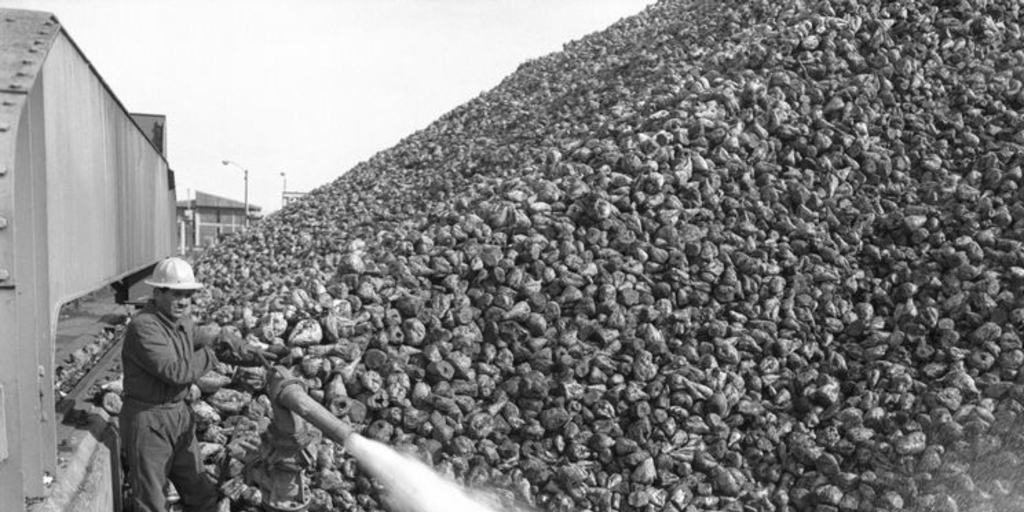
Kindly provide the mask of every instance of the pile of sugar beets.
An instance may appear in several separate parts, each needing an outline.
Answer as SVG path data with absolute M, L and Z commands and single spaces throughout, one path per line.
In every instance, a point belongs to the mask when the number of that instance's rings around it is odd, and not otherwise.
M 196 308 L 206 319 L 293 359 L 290 364 L 316 398 L 370 437 L 411 452 L 461 483 L 546 510 L 841 510 L 1003 511 L 1024 509 L 1024 350 L 1024 205 L 1021 201 L 1024 88 L 1020 3 L 1013 0 L 662 0 L 639 14 L 521 66 L 500 84 L 198 258 L 196 271 L 209 286 Z M 244 438 L 256 436 L 269 414 L 262 369 L 222 367 L 202 380 L 203 453 L 236 510 L 257 510 L 258 492 L 243 480 Z M 380 510 L 381 492 L 339 445 L 322 439 L 312 468 L 313 510 Z

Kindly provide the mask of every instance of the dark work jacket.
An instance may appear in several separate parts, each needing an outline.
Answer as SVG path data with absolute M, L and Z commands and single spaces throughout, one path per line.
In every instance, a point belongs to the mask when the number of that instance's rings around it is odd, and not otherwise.
M 122 349 L 123 381 L 124 396 L 147 404 L 156 405 L 178 402 L 184 399 L 191 384 L 213 368 L 216 358 L 212 350 L 206 347 L 193 349 L 195 327 L 190 318 L 175 321 L 158 311 L 154 303 L 150 302 L 132 319 L 126 330 Z

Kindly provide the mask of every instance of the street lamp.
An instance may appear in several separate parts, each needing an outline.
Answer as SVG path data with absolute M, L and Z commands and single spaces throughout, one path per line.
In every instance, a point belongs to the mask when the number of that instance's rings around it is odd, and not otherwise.
M 230 164 L 235 166 L 244 171 L 244 214 L 245 212 L 244 225 L 246 229 L 249 225 L 249 214 L 248 191 L 248 175 L 249 171 L 236 162 L 229 160 L 222 160 L 222 164 L 226 166 Z
M 285 206 L 287 193 L 286 176 L 285 172 L 280 172 L 280 176 L 281 176 L 283 181 L 282 184 L 282 207 Z

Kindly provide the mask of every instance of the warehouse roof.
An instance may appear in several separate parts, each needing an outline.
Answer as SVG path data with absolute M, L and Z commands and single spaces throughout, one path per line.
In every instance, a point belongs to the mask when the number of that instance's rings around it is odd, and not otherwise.
M 176 205 L 180 208 L 197 207 L 229 209 L 237 209 L 241 210 L 245 208 L 245 203 L 199 191 L 196 191 L 195 198 L 191 200 L 178 201 Z M 250 203 L 248 206 L 250 212 L 261 211 L 261 207 Z

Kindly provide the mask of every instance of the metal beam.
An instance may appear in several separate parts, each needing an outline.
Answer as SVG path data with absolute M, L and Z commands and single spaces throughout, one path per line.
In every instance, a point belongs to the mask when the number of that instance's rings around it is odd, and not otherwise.
M 47 13 L 0 9 L 0 355 L 0 511 L 24 510 L 27 499 L 45 498 L 48 493 L 44 481 L 58 478 L 54 386 L 54 341 L 61 304 L 141 271 L 174 251 L 174 189 L 166 161 L 155 149 L 53 17 Z

